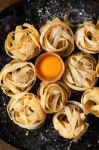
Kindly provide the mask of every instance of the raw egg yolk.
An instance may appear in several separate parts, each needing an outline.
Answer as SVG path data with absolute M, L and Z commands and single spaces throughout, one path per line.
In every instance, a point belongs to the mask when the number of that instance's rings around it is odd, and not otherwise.
M 56 57 L 54 56 L 49 56 L 45 57 L 40 63 L 40 67 L 39 65 L 40 69 L 40 73 L 42 74 L 42 76 L 49 79 L 50 78 L 54 78 L 58 75 L 60 74 L 62 67 L 61 61 Z

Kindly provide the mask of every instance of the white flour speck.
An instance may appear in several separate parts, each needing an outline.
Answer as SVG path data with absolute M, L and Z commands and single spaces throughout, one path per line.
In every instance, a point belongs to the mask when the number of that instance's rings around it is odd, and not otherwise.
M 4 106 L 7 104 L 3 103 Z
M 29 132 L 27 130 L 25 135 L 28 136 Z
M 88 147 L 91 147 L 91 144 L 88 144 Z
M 68 144 L 67 150 L 70 150 L 71 149 L 72 141 L 70 141 L 69 146 Z
M 99 140 L 96 142 L 99 143 Z
M 12 141 L 10 139 L 7 140 Z

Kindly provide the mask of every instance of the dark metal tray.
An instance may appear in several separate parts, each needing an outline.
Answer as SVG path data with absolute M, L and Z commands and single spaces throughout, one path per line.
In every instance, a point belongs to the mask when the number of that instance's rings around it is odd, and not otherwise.
M 91 2 L 87 0 L 22 0 L 22 1 L 15 4 L 9 7 L 0 14 L 0 69 L 7 63 L 12 59 L 6 55 L 4 49 L 4 43 L 7 35 L 9 31 L 14 30 L 15 26 L 21 24 L 25 22 L 28 22 L 34 24 L 37 29 L 38 29 L 49 20 L 53 19 L 54 17 L 58 17 L 63 18 L 64 14 L 68 15 L 69 20 L 75 25 L 76 25 L 85 21 L 90 20 L 96 21 L 99 15 L 99 5 Z M 27 129 L 23 129 L 14 124 L 9 118 L 7 112 L 6 108 L 9 101 L 9 97 L 7 97 L 0 89 L 0 137 L 6 141 L 7 142 L 19 148 L 27 150 L 99 150 L 99 119 L 94 117 L 95 116 L 88 116 L 88 121 L 90 124 L 89 128 L 87 132 L 79 141 L 75 143 L 69 140 L 65 139 L 64 139 L 58 135 L 58 133 L 54 130 L 52 122 L 52 115 L 47 116 L 47 117 L 46 121 L 42 127 L 36 130 L 34 130 L 28 131 Z M 82 94 L 82 92 L 72 91 L 71 100 L 75 100 L 80 102 L 80 98 Z M 31 91 L 31 92 L 36 93 L 38 87 L 40 82 L 38 79 L 36 83 L 34 86 Z M 34 62 L 36 58 L 30 61 Z M 75 52 L 77 50 L 76 46 L 75 48 Z M 96 85 L 99 86 L 99 84 Z

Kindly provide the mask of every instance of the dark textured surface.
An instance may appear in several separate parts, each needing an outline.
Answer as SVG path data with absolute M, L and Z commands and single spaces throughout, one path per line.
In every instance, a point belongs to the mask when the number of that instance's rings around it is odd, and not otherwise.
M 98 5 L 91 3 L 87 0 L 54 0 L 47 1 L 45 0 L 38 0 L 34 1 L 32 0 L 28 0 L 26 1 L 22 0 L 22 2 L 16 4 L 8 8 L 3 12 L 0 15 L 0 69 L 7 63 L 12 59 L 5 54 L 4 49 L 4 42 L 9 31 L 13 30 L 14 29 L 16 25 L 21 24 L 25 22 L 33 23 L 37 28 L 38 29 L 47 21 L 55 17 L 58 17 L 63 18 L 64 14 L 69 15 L 68 17 L 72 23 L 76 25 L 83 22 L 84 21 L 88 20 L 92 20 L 96 21 L 99 15 L 99 5 Z M 99 119 L 92 116 L 87 117 L 89 124 L 90 122 L 90 126 L 86 134 L 76 143 L 74 143 L 71 141 L 64 139 L 58 135 L 58 133 L 54 130 L 52 122 L 52 115 L 47 116 L 47 117 L 46 121 L 42 127 L 36 130 L 33 130 L 29 131 L 25 129 L 23 129 L 14 124 L 9 118 L 6 109 L 9 100 L 10 99 L 1 92 L 3 91 L 0 91 L 0 136 L 6 141 L 22 149 L 29 150 L 83 150 L 98 150 L 99 148 Z M 72 91 L 72 94 L 71 99 L 73 100 L 80 101 L 80 98 L 82 94 L 81 92 Z M 31 91 L 35 94 L 39 85 L 39 81 L 37 81 Z M 36 60 L 30 60 L 33 62 Z M 75 52 L 76 50 L 78 48 L 75 48 Z M 99 85 L 98 83 L 97 86 Z

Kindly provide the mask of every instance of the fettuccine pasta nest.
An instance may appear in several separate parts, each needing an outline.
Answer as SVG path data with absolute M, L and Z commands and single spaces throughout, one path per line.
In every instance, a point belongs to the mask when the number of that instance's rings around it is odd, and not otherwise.
M 40 99 L 42 107 L 46 113 L 54 113 L 60 111 L 64 106 L 68 99 L 70 95 L 70 90 L 67 86 L 63 81 L 59 81 L 55 83 L 50 83 L 42 82 L 39 89 L 38 90 L 38 94 L 40 97 Z
M 74 139 L 72 140 L 77 141 L 86 131 L 88 127 L 88 122 L 87 124 L 85 116 L 80 105 L 80 103 L 73 101 L 69 101 L 71 102 L 68 102 L 64 108 L 59 112 L 55 114 L 53 118 L 53 122 L 55 130 L 57 130 L 61 136 L 67 139 Z
M 99 20 L 97 24 L 98 25 L 92 24 L 94 23 L 90 21 L 85 23 L 81 25 L 80 25 L 76 32 L 75 37 L 75 42 L 79 49 L 87 53 L 89 53 L 94 54 L 99 52 L 99 26 L 98 28 Z
M 5 42 L 5 49 L 7 54 L 14 59 L 21 60 L 29 60 L 36 56 L 40 51 L 39 38 L 39 34 L 38 32 L 33 25 L 26 23 L 22 24 L 24 25 L 16 26 L 15 31 L 13 31 L 9 33 Z
M 14 60 L 12 61 L 8 64 L 4 66 L 5 67 L 1 70 L 0 77 L 0 85 L 4 93 L 9 96 L 12 96 L 21 92 L 28 92 L 31 88 L 35 82 L 36 81 L 36 77 L 35 68 L 33 64 L 29 62 L 21 61 Z
M 84 112 L 87 116 L 87 114 L 92 114 L 98 117 L 99 117 L 99 87 L 94 87 L 90 89 L 88 89 L 84 92 L 81 100 L 83 107 Z
M 36 129 L 42 125 L 45 120 L 46 116 L 46 115 L 43 110 L 40 104 L 40 99 L 39 101 L 38 97 L 31 93 L 27 93 L 23 92 L 25 93 L 20 93 L 12 97 L 9 103 L 8 104 L 7 109 L 10 119 L 16 124 L 23 128 L 32 129 Z
M 77 53 L 75 54 L 74 54 L 67 58 L 65 62 L 65 71 L 63 77 L 65 83 L 71 88 L 75 90 L 82 91 L 86 90 L 88 88 L 93 87 L 96 82 L 96 70 L 95 72 L 96 66 L 96 62 L 95 58 L 88 54 L 82 53 Z
M 45 51 L 50 52 L 54 52 L 64 57 L 70 55 L 74 49 L 74 37 L 73 33 L 71 29 L 68 25 L 67 23 L 62 21 L 57 18 L 55 18 L 55 19 L 49 22 L 40 29 L 41 34 L 40 39 L 41 46 L 42 46 Z

